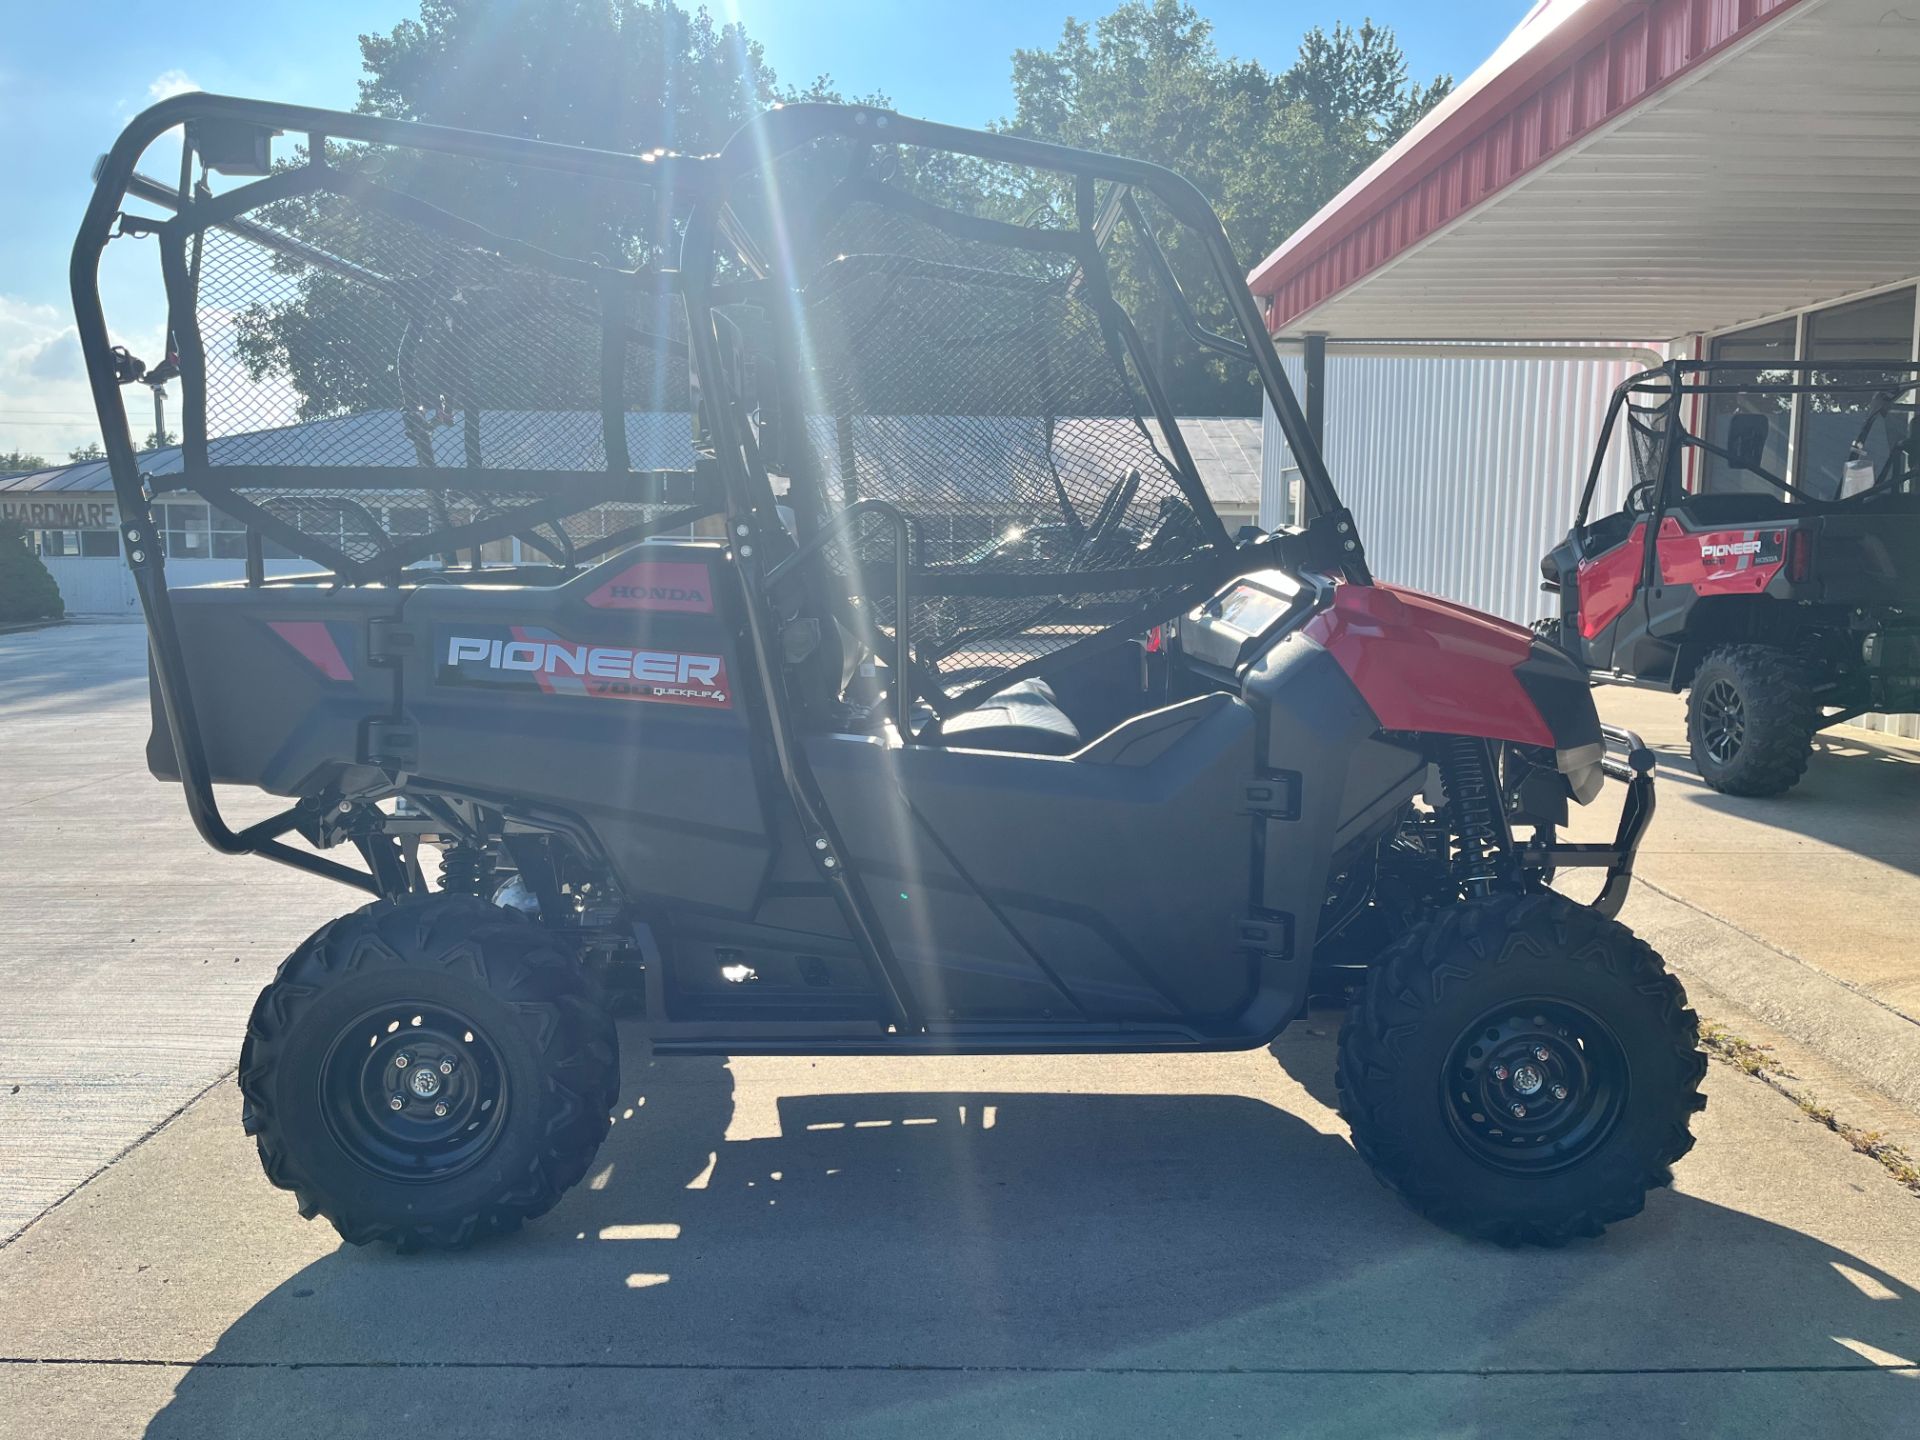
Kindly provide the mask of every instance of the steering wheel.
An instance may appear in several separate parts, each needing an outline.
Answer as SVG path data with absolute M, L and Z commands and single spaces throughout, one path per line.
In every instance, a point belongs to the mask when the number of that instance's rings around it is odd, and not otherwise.
M 1190 508 L 1183 503 L 1163 500 L 1160 518 L 1142 549 L 1149 563 L 1158 563 L 1165 554 L 1176 547 L 1191 548 L 1192 541 L 1200 537 L 1200 527 Z
M 1630 516 L 1649 513 L 1657 482 L 1646 480 L 1635 483 L 1627 493 L 1623 511 Z
M 1141 482 L 1138 469 L 1129 469 L 1127 473 L 1112 486 L 1103 498 L 1094 518 L 1075 549 L 1071 564 L 1075 569 L 1099 553 L 1117 530 Z

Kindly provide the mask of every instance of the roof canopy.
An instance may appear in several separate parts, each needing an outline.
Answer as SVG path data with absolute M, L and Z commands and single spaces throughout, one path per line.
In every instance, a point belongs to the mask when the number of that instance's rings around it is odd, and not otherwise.
M 1249 276 L 1255 293 L 1270 298 L 1272 329 L 1360 338 L 1670 340 L 1845 295 L 1920 274 L 1920 16 L 1878 0 L 1543 0 L 1485 66 Z

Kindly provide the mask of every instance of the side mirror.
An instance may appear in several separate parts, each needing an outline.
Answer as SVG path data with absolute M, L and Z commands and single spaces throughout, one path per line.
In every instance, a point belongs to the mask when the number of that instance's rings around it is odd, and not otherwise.
M 1726 448 L 1731 464 L 1740 470 L 1760 471 L 1771 434 L 1771 416 L 1759 413 L 1737 413 L 1729 417 Z

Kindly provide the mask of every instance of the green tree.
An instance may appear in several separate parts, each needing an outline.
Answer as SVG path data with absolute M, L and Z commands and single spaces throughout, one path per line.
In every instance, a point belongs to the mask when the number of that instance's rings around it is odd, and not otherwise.
M 46 468 L 48 463 L 45 457 L 35 453 L 15 449 L 7 452 L 0 452 L 0 472 L 19 472 L 32 471 Z
M 78 463 L 105 459 L 104 448 L 96 441 L 90 441 L 69 451 L 69 462 Z
M 1316 26 L 1304 36 L 1294 65 L 1280 77 L 1281 93 L 1308 110 L 1320 142 L 1295 158 L 1304 163 L 1296 171 L 1305 182 L 1301 203 L 1310 203 L 1309 215 L 1401 137 L 1452 89 L 1451 77 L 1441 75 L 1424 87 L 1410 80 L 1406 60 L 1391 31 L 1364 20 L 1358 29 L 1337 22 L 1330 33 Z
M 758 46 L 738 24 L 717 25 L 705 9 L 690 12 L 671 0 L 421 0 L 418 17 L 360 39 L 364 71 L 358 109 L 365 113 L 633 153 L 660 147 L 698 154 L 715 150 L 749 117 L 784 97 Z M 633 266 L 657 260 L 674 241 L 673 216 L 630 188 L 597 186 L 554 172 L 334 145 L 327 159 L 342 171 L 378 165 L 377 178 L 503 234 L 562 254 Z M 272 375 L 292 380 L 303 419 L 395 404 L 390 376 L 407 320 L 384 290 L 282 259 L 274 263 L 281 280 L 241 297 L 234 348 L 255 382 Z M 427 345 L 415 379 L 427 405 L 454 388 L 481 407 L 580 408 L 597 392 L 599 362 L 591 319 L 574 331 L 554 331 L 550 306 L 518 333 L 486 333 L 460 347 Z M 369 215 L 365 205 L 323 195 L 270 207 L 263 216 L 314 244 L 388 275 L 418 275 L 443 262 L 422 231 Z M 511 352 L 511 367 L 492 360 Z
M 1448 79 L 1413 85 L 1392 34 L 1369 23 L 1308 32 L 1293 66 L 1281 73 L 1219 53 L 1209 24 L 1181 0 L 1130 0 L 1092 24 L 1067 20 L 1058 45 L 1012 56 L 1012 114 L 1002 125 L 1015 133 L 1152 160 L 1182 172 L 1215 201 L 1240 261 L 1255 262 L 1448 91 Z M 663 146 L 699 154 L 717 149 L 746 119 L 776 100 L 836 97 L 826 76 L 802 92 L 784 88 L 746 30 L 667 0 L 419 0 L 419 16 L 362 39 L 362 112 L 632 152 Z M 285 259 L 232 266 L 243 293 L 219 297 L 220 261 L 210 257 L 203 291 L 237 317 L 233 347 L 252 380 L 290 379 L 303 419 L 395 405 L 394 364 L 408 320 L 391 292 Z M 506 235 L 568 255 L 639 266 L 670 254 L 677 235 L 666 208 L 568 176 L 448 158 L 377 155 L 369 147 L 331 145 L 327 159 L 341 171 L 378 165 L 377 178 Z M 484 332 L 423 342 L 413 373 L 418 402 L 448 415 L 459 407 L 577 409 L 592 405 L 599 379 L 592 297 L 579 329 L 555 328 L 551 302 L 537 319 L 493 320 Z M 388 275 L 421 275 L 449 262 L 419 231 L 372 214 L 364 203 L 322 195 L 269 207 L 263 217 L 322 247 Z M 1116 285 L 1158 358 L 1175 406 L 1186 413 L 1248 413 L 1259 399 L 1246 374 L 1180 344 L 1172 313 L 1129 249 Z M 900 156 L 902 182 L 930 197 L 1015 220 L 1070 198 L 1007 179 L 1002 169 L 936 156 Z M 1220 323 L 1219 290 L 1191 237 L 1164 234 L 1176 273 L 1213 323 Z M 749 194 L 738 205 L 750 228 L 767 231 Z M 787 190 L 805 200 L 815 186 L 789 172 Z M 468 292 L 494 295 L 483 276 Z
M 141 445 L 142 452 L 148 452 L 173 446 L 179 444 L 179 436 L 174 432 L 157 429 L 148 433 Z
M 56 583 L 39 556 L 34 553 L 25 528 L 13 520 L 0 520 L 0 623 L 62 618 L 64 605 Z
M 1292 67 L 1281 73 L 1219 53 L 1208 21 L 1183 0 L 1132 0 L 1090 25 L 1070 18 L 1053 48 L 1016 51 L 1013 60 L 1014 111 L 1004 128 L 1036 138 L 1153 161 L 1182 173 L 1212 199 L 1241 263 L 1255 263 L 1399 137 L 1452 88 L 1445 75 L 1424 86 L 1409 83 L 1405 58 L 1390 31 L 1370 24 L 1309 30 Z M 1175 408 L 1183 413 L 1246 413 L 1258 407 L 1258 395 L 1244 371 L 1181 345 L 1173 311 L 1134 264 L 1116 278 L 1164 375 Z M 1192 238 L 1169 228 L 1160 234 L 1175 273 L 1205 319 L 1220 323 L 1219 288 Z

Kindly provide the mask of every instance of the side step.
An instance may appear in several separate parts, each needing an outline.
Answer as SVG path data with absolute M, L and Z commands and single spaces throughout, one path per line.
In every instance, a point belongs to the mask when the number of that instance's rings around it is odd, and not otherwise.
M 937 1026 L 921 1032 L 901 1033 L 871 1026 L 855 1027 L 827 1024 L 724 1026 L 674 1023 L 658 1027 L 649 1038 L 653 1054 L 693 1056 L 836 1056 L 1145 1053 L 1250 1049 L 1269 1042 L 1265 1035 L 1210 1035 L 1174 1026 L 1094 1027 L 1031 1026 L 1013 1023 Z

